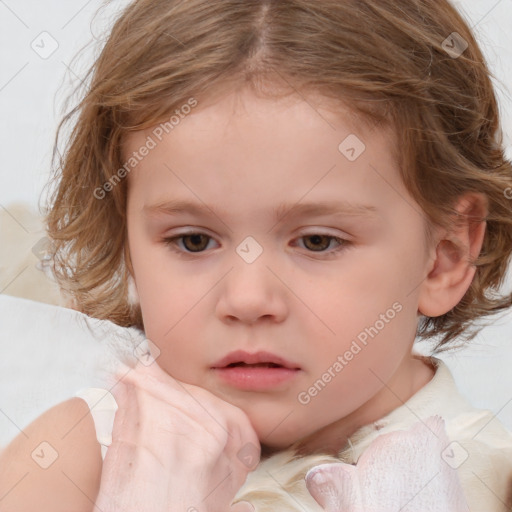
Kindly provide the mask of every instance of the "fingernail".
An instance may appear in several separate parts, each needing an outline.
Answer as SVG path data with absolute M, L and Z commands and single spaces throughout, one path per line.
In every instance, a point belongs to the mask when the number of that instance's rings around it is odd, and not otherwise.
M 255 507 L 249 502 L 245 501 L 240 501 L 233 505 L 231 509 L 232 512 L 253 512 L 255 511 Z

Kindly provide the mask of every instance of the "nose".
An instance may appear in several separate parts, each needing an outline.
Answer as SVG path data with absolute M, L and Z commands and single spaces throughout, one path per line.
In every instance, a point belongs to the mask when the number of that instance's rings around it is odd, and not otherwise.
M 233 267 L 221 282 L 221 290 L 216 309 L 217 316 L 224 322 L 232 323 L 237 321 L 247 324 L 253 324 L 259 321 L 281 323 L 286 317 L 288 312 L 286 287 L 281 280 L 277 278 L 275 269 L 270 270 L 262 257 L 250 264 L 243 261 L 236 261 Z

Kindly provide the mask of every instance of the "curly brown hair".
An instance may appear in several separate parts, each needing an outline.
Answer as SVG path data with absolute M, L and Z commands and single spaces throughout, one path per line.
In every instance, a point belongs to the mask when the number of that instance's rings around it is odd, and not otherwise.
M 50 184 L 56 184 L 46 218 L 47 232 L 53 244 L 54 270 L 61 289 L 73 299 L 75 308 L 91 316 L 112 321 L 120 325 L 144 328 L 140 308 L 128 300 L 130 265 L 126 247 L 126 209 L 127 179 L 118 179 L 123 164 L 122 143 L 128 132 L 149 128 L 163 121 L 192 98 L 207 98 L 235 78 L 270 96 L 272 90 L 263 86 L 279 77 L 299 93 L 316 92 L 344 102 L 363 120 L 377 126 L 392 125 L 400 142 L 394 150 L 404 185 L 423 210 L 432 226 L 448 227 L 458 197 L 467 192 L 483 193 L 488 201 L 487 229 L 481 252 L 475 262 L 476 276 L 460 303 L 442 316 L 420 319 L 417 335 L 423 339 L 439 336 L 437 351 L 463 334 L 466 341 L 476 336 L 477 320 L 512 306 L 512 296 L 500 294 L 512 249 L 512 203 L 506 191 L 512 191 L 512 166 L 504 154 L 497 103 L 487 64 L 465 20 L 447 0 L 409 0 L 135 0 L 119 15 L 105 44 L 86 77 L 81 101 L 61 119 L 55 139 Z M 73 127 L 62 156 L 58 151 L 59 134 L 71 122 Z M 117 180 L 100 201 L 94 192 Z

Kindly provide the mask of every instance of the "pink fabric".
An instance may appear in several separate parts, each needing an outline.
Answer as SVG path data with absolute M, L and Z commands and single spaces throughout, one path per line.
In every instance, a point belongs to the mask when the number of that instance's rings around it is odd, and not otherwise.
M 313 497 L 326 512 L 470 512 L 454 463 L 450 459 L 454 454 L 446 433 L 444 420 L 439 416 L 431 416 L 423 422 L 419 421 L 407 430 L 396 431 L 384 434 L 375 439 L 361 456 L 356 465 L 343 463 L 323 464 L 311 468 L 306 475 L 306 486 Z

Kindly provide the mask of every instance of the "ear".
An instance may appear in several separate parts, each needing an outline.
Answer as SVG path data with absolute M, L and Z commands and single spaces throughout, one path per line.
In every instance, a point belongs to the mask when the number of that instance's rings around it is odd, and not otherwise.
M 418 313 L 431 317 L 441 316 L 449 311 L 457 305 L 463 297 L 470 285 L 477 269 L 472 263 L 479 255 L 482 247 L 486 226 L 485 219 L 488 213 L 488 203 L 485 195 L 477 193 L 468 193 L 460 197 L 455 207 L 457 212 L 450 227 L 437 233 L 435 245 L 432 249 L 434 253 L 429 265 L 427 278 L 423 281 L 420 291 L 418 306 Z

